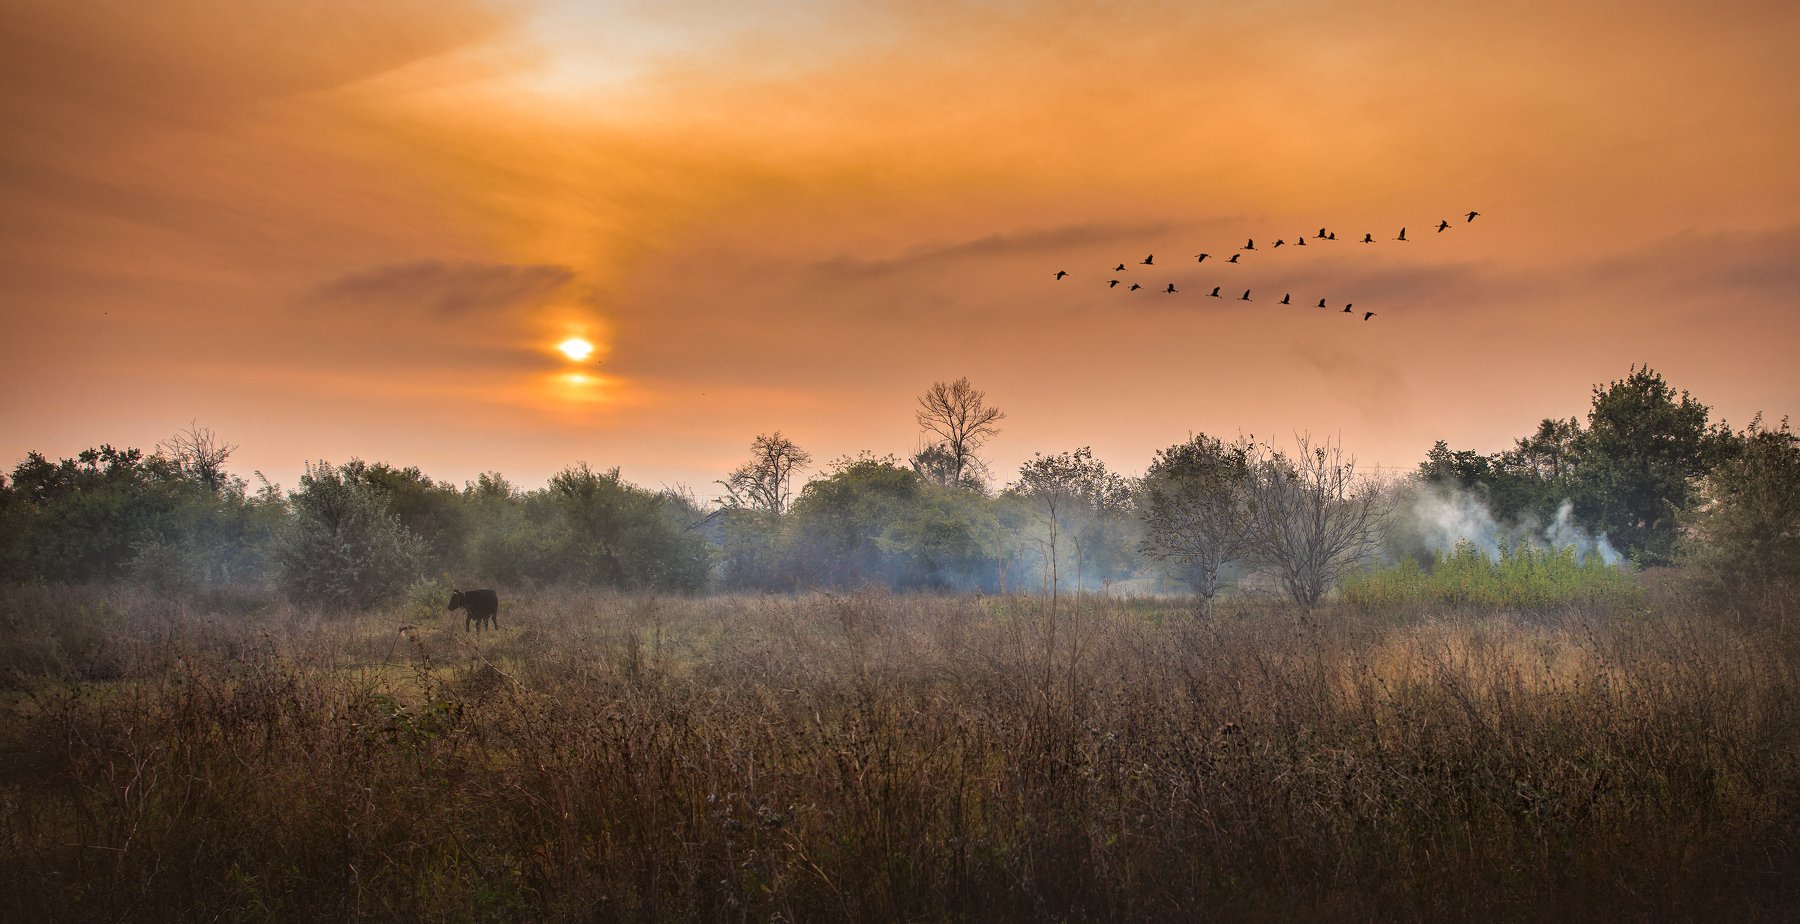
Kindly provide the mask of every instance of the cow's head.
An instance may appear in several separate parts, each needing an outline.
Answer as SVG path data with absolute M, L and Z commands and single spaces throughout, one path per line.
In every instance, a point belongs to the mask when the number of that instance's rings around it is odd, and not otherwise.
M 452 611 L 463 608 L 465 602 L 464 593 L 459 590 L 454 590 L 450 599 L 447 609 Z

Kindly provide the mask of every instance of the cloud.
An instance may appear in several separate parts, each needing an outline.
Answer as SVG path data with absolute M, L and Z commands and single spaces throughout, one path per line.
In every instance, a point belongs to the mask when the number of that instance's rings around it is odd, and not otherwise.
M 517 265 L 426 260 L 378 267 L 340 277 L 317 288 L 311 295 L 313 301 L 426 312 L 446 319 L 538 307 L 561 291 L 576 275 L 569 267 L 551 264 Z
M 979 238 L 949 243 L 935 243 L 916 246 L 899 256 L 882 259 L 865 259 L 842 255 L 814 263 L 811 269 L 819 275 L 842 278 L 848 276 L 873 277 L 908 271 L 928 265 L 983 258 L 1039 254 L 1092 245 L 1098 246 L 1162 235 L 1174 227 L 1169 221 L 1134 225 L 1107 223 L 1086 223 L 1029 231 L 990 234 Z

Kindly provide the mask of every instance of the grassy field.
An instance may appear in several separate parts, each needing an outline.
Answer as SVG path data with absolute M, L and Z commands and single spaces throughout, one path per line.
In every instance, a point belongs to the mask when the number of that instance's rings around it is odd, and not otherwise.
M 1795 920 L 1800 899 L 1800 646 L 1769 631 L 1729 624 L 1698 605 L 1655 594 L 1551 612 L 1414 604 L 1405 608 L 1228 606 L 1206 622 L 1175 601 L 1064 600 L 1054 615 L 1038 600 L 881 595 L 667 598 L 556 591 L 509 597 L 498 632 L 472 636 L 422 588 L 416 603 L 332 618 L 246 594 L 176 602 L 137 590 L 12 588 L 0 594 L 0 916 L 15 920 L 1079 920 Z

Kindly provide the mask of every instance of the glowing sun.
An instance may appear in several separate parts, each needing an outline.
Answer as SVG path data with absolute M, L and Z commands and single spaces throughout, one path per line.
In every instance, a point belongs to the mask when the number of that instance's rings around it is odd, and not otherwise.
M 572 360 L 577 361 L 584 361 L 593 353 L 595 348 L 593 344 L 580 338 L 570 338 L 556 345 L 560 351 Z

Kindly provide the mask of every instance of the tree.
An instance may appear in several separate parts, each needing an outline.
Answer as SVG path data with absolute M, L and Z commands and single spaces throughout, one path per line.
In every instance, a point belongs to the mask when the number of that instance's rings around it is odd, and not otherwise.
M 460 568 L 466 560 L 469 529 L 469 506 L 461 493 L 448 483 L 435 482 L 415 466 L 397 467 L 379 462 L 362 467 L 359 474 L 361 480 L 381 490 L 386 497 L 389 510 L 412 532 L 426 542 L 433 560 L 439 567 Z
M 1054 611 L 1060 580 L 1061 545 L 1065 540 L 1073 547 L 1078 595 L 1085 566 L 1098 559 L 1107 562 L 1095 574 L 1100 580 L 1110 580 L 1115 563 L 1105 547 L 1117 535 L 1108 528 L 1119 519 L 1130 499 L 1129 484 L 1092 455 L 1091 449 L 1086 447 L 1050 456 L 1039 454 L 1021 466 L 1019 480 L 1010 491 L 1037 508 L 1043 516 L 1038 541 L 1044 562 L 1049 593 Z
M 275 554 L 278 582 L 290 598 L 300 604 L 321 604 L 340 609 L 363 609 L 394 597 L 418 576 L 426 553 L 426 544 L 403 526 L 389 508 L 384 492 L 359 478 L 364 466 L 355 460 L 348 465 L 308 464 L 300 480 L 300 489 L 289 496 L 294 515 L 278 535 Z
M 1299 436 L 1293 457 L 1265 444 L 1251 446 L 1246 457 L 1249 524 L 1246 543 L 1252 558 L 1275 576 L 1290 599 L 1307 608 L 1315 603 L 1374 546 L 1390 504 L 1380 486 L 1356 475 L 1354 458 L 1345 456 L 1339 444 L 1329 441 L 1315 445 L 1307 436 Z
M 894 457 L 876 458 L 866 455 L 858 458 L 842 458 L 833 463 L 829 474 L 806 484 L 791 508 L 794 568 L 803 581 L 837 587 L 852 587 L 875 579 L 895 583 L 902 579 L 901 557 L 883 544 L 917 499 L 924 486 L 916 472 L 900 465 Z
M 1679 394 L 1648 366 L 1636 368 L 1624 379 L 1594 388 L 1588 428 L 1575 438 L 1575 513 L 1582 522 L 1605 533 L 1612 544 L 1646 564 L 1668 563 L 1679 536 L 1678 517 L 1690 508 L 1700 479 L 1721 457 L 1730 441 L 1729 431 L 1708 426 L 1708 408 L 1683 391 Z
M 646 589 L 681 591 L 699 590 L 704 584 L 711 564 L 703 538 L 685 528 L 696 514 L 677 493 L 653 492 L 625 482 L 616 468 L 597 473 L 585 463 L 577 463 L 551 477 L 548 494 L 561 517 L 562 559 L 566 565 L 565 576 L 586 583 L 631 590 Z
M 922 452 L 915 459 L 915 469 L 943 487 L 964 486 L 966 477 L 979 476 L 982 469 L 977 453 L 982 444 L 1000 432 L 997 423 L 1007 415 L 998 408 L 985 405 L 985 392 L 974 389 L 965 376 L 951 383 L 936 382 L 918 400 L 917 423 L 929 434 L 937 438 L 934 457 Z
M 1244 440 L 1228 444 L 1202 433 L 1185 442 L 1157 452 L 1140 491 L 1140 509 L 1148 534 L 1142 546 L 1147 556 L 1179 564 L 1190 573 L 1204 613 L 1210 614 L 1222 567 L 1246 553 L 1250 521 L 1248 486 L 1250 447 Z
M 1787 615 L 1800 600 L 1800 437 L 1793 434 L 1785 418 L 1778 429 L 1764 429 L 1759 416 L 1743 431 L 1730 457 L 1712 470 L 1702 486 L 1702 503 L 1691 519 L 1695 534 L 1688 543 L 1687 558 L 1701 584 L 1717 597 L 1743 609 L 1774 616 L 1785 626 Z
M 158 445 L 158 452 L 172 460 L 184 474 L 200 483 L 213 492 L 218 492 L 227 486 L 227 477 L 223 465 L 239 447 L 222 441 L 210 428 L 200 428 L 192 421 L 188 429 L 178 432 Z
M 728 504 L 768 513 L 779 519 L 786 511 L 791 493 L 791 479 L 794 472 L 812 463 L 810 455 L 777 431 L 772 435 L 758 435 L 751 443 L 751 459 L 717 483 L 726 489 Z

